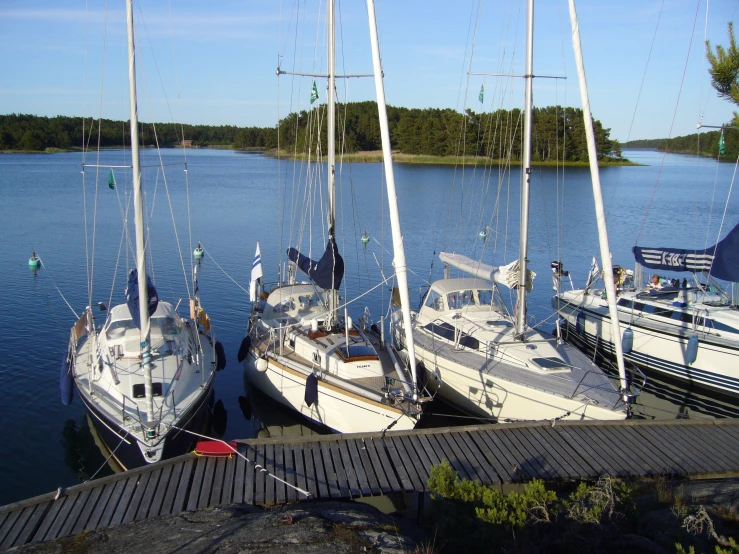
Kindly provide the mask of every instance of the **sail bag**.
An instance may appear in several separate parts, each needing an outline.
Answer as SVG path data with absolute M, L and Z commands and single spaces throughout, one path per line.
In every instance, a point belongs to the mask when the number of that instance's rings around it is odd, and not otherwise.
M 317 262 L 302 254 L 296 249 L 291 247 L 287 251 L 288 259 L 293 262 L 315 282 L 320 287 L 324 289 L 339 289 L 344 273 L 344 263 L 343 259 L 339 253 L 338 248 L 333 237 L 331 237 L 328 242 L 323 256 Z

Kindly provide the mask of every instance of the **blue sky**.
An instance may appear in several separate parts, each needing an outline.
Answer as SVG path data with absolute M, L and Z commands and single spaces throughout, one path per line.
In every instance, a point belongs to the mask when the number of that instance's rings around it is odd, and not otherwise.
M 279 54 L 284 70 L 325 73 L 324 8 L 316 1 L 240 1 L 140 0 L 136 7 L 139 66 L 139 110 L 141 120 L 268 127 L 294 108 L 307 109 L 312 79 L 283 76 L 278 87 L 275 71 Z M 705 124 L 720 124 L 731 119 L 733 107 L 715 96 L 707 75 L 704 41 L 727 44 L 727 22 L 736 16 L 739 0 L 712 0 L 706 13 L 706 0 L 580 0 L 577 5 L 593 114 L 618 140 L 667 137 L 674 118 L 672 137 L 692 133 L 702 115 Z M 473 28 L 478 25 L 471 71 L 483 73 L 523 73 L 523 2 L 519 0 L 376 0 L 388 104 L 397 106 L 482 109 L 521 107 L 521 79 L 466 76 Z M 122 0 L 107 1 L 96 0 L 3 0 L 0 4 L 0 113 L 101 116 L 113 119 L 127 119 L 124 6 Z M 549 0 L 536 5 L 534 74 L 566 76 L 566 80 L 537 79 L 534 86 L 534 104 L 580 106 L 566 0 Z M 366 11 L 364 0 L 339 0 L 338 73 L 371 73 Z M 339 97 L 355 101 L 375 98 L 371 79 L 353 79 L 339 88 Z M 486 93 L 483 106 L 476 100 L 483 81 Z M 319 96 L 325 100 L 325 83 L 318 79 Z

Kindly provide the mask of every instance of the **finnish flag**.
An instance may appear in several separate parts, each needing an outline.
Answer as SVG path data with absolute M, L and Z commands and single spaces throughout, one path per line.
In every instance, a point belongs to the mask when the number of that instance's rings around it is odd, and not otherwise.
M 250 301 L 254 303 L 257 299 L 257 286 L 263 276 L 261 261 L 261 256 L 259 243 L 257 240 L 255 255 L 251 273 L 250 290 Z

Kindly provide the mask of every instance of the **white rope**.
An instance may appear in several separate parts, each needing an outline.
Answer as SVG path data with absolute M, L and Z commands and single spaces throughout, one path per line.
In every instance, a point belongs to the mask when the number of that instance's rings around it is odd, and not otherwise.
M 56 284 L 52 276 L 50 274 L 50 278 L 53 284 L 60 296 L 78 320 L 80 317 L 71 306 L 70 304 L 64 296 L 59 288 Z M 40 256 L 37 255 L 42 268 L 48 272 L 49 271 L 43 262 Z
M 206 248 L 201 244 L 202 249 L 208 256 L 223 273 L 238 287 L 247 294 L 249 294 L 249 290 L 242 286 L 232 277 L 225 271 L 212 256 Z
M 182 428 L 172 425 L 173 428 L 207 440 L 221 443 L 227 446 L 237 455 L 246 461 L 253 463 L 255 468 L 264 473 L 268 476 L 302 494 L 309 499 L 313 497 L 311 493 L 284 480 L 271 473 L 264 467 L 254 461 L 250 460 L 227 442 L 223 440 L 210 437 Z

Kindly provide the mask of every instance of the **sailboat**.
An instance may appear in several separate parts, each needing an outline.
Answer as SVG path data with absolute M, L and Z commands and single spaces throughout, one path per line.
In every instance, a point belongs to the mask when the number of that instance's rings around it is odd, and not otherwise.
M 345 269 L 336 238 L 335 165 L 335 35 L 334 0 L 327 2 L 328 50 L 328 103 L 327 112 L 328 164 L 327 177 L 329 203 L 327 222 L 328 236 L 325 250 L 320 260 L 313 260 L 293 248 L 287 250 L 291 270 L 297 268 L 310 278 L 309 282 L 296 282 L 294 271 L 288 281 L 268 289 L 261 281 L 252 296 L 253 305 L 248 331 L 239 352 L 249 382 L 275 400 L 331 430 L 344 433 L 410 429 L 416 426 L 422 415 L 422 403 L 430 398 L 418 389 L 414 353 L 410 354 L 407 365 L 403 364 L 391 345 L 383 340 L 383 325 L 377 326 L 365 313 L 356 324 L 339 303 L 339 291 Z M 398 212 L 374 7 L 374 1 L 368 0 L 367 5 L 385 176 L 389 206 L 397 283 L 400 300 L 404 308 L 401 316 L 410 325 L 410 316 L 405 255 Z M 253 285 L 261 277 L 261 269 L 252 275 Z M 254 271 L 261 254 L 258 246 Z
M 625 419 L 627 411 L 622 392 L 613 386 L 606 374 L 575 348 L 556 337 L 528 326 L 526 297 L 536 275 L 527 268 L 529 193 L 529 182 L 531 171 L 533 50 L 533 0 L 527 0 L 524 128 L 521 170 L 521 205 L 519 259 L 505 266 L 496 267 L 455 252 L 441 252 L 438 257 L 445 265 L 445 277 L 431 284 L 413 318 L 413 344 L 405 339 L 406 324 L 404 318 L 394 317 L 394 337 L 406 350 L 415 347 L 416 356 L 430 376 L 437 376 L 441 383 L 438 389 L 439 397 L 476 416 L 501 422 L 552 419 L 611 420 Z M 499 287 L 505 287 L 517 292 L 515 316 L 508 315 Z M 452 267 L 469 277 L 451 277 Z
M 739 394 L 739 312 L 729 293 L 723 289 L 718 280 L 739 283 L 739 224 L 711 248 L 693 250 L 668 247 L 633 247 L 636 271 L 620 270 L 617 318 L 625 328 L 622 338 L 625 359 L 639 368 L 657 372 L 682 382 L 734 395 Z M 609 323 L 613 316 L 607 311 L 606 298 L 597 278 L 591 280 L 583 289 L 563 291 L 553 297 L 552 304 L 566 322 L 565 335 L 589 351 L 595 350 L 613 356 L 613 334 Z M 646 287 L 642 282 L 643 268 L 659 272 L 682 272 L 690 275 L 690 279 L 663 279 L 655 272 Z
M 69 405 L 75 389 L 88 410 L 97 431 L 111 455 L 124 470 L 185 453 L 195 441 L 189 431 L 200 431 L 206 421 L 214 378 L 217 371 L 225 366 L 225 356 L 199 300 L 196 270 L 193 276 L 194 295 L 189 300 L 189 318 L 181 316 L 171 303 L 160 300 L 151 278 L 147 274 L 143 195 L 142 191 L 137 112 L 135 53 L 132 0 L 126 0 L 126 13 L 128 45 L 131 147 L 135 219 L 136 267 L 129 272 L 125 302 L 108 309 L 101 303 L 97 306 L 108 314 L 103 326 L 97 325 L 94 306 L 89 305 L 71 329 L 68 351 L 63 361 L 61 373 L 62 402 Z

